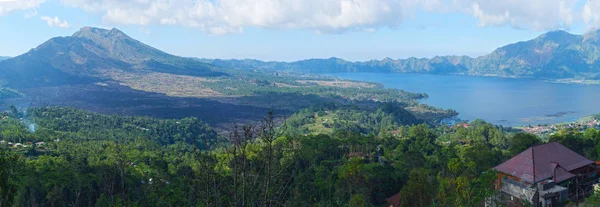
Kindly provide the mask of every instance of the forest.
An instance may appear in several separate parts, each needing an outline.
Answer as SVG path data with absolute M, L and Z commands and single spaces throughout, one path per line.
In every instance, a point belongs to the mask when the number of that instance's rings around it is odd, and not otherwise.
M 15 108 L 0 115 L 0 206 L 383 206 L 388 198 L 399 193 L 403 206 L 480 206 L 485 198 L 496 193 L 492 184 L 497 175 L 489 169 L 531 146 L 545 142 L 556 141 L 592 159 L 600 159 L 600 132 L 592 128 L 584 132 L 564 130 L 546 140 L 479 120 L 469 123 L 468 127 L 437 125 L 417 120 L 400 105 L 389 103 L 369 109 L 358 109 L 344 106 L 326 105 L 305 110 L 291 117 L 282 125 L 276 124 L 277 114 L 269 112 L 259 124 L 241 126 L 235 125 L 229 136 L 220 136 L 199 118 L 189 118 L 174 120 L 99 114 L 69 108 L 47 107 L 20 111 Z M 332 116 L 332 130 L 306 134 L 306 125 L 322 120 L 320 116 Z

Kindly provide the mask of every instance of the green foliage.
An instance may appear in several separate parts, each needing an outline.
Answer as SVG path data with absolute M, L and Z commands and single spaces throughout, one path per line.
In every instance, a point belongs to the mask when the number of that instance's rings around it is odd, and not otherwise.
M 597 190 L 595 190 L 590 197 L 589 196 L 581 206 L 588 207 L 600 206 L 600 192 Z
M 600 152 L 598 147 L 600 147 L 600 131 L 591 128 L 583 132 L 572 130 L 562 130 L 557 133 L 549 137 L 549 142 L 558 142 L 572 150 L 587 157 L 591 159 L 600 159 Z
M 476 120 L 470 123 L 468 128 L 460 126 L 454 129 L 454 133 L 444 135 L 441 140 L 445 141 L 458 140 L 462 142 L 467 143 L 488 142 L 494 146 L 500 149 L 507 149 L 509 143 L 508 134 L 506 130 L 485 122 L 481 120 Z
M 297 134 L 305 134 L 312 133 L 317 134 L 321 133 L 332 134 L 339 131 L 344 132 L 352 132 L 364 134 L 381 134 L 382 136 L 392 136 L 391 131 L 395 130 L 402 126 L 417 124 L 424 122 L 415 117 L 412 113 L 404 109 L 404 105 L 400 103 L 382 103 L 375 107 L 355 106 L 339 105 L 330 103 L 314 106 L 310 108 L 304 109 L 290 117 L 287 121 L 287 125 L 292 129 L 288 133 Z
M 596 114 L 592 116 L 595 120 L 600 120 L 600 114 Z
M 501 130 L 481 121 L 473 122 L 469 128 L 432 127 L 425 124 L 406 126 L 400 117 L 405 113 L 392 105 L 370 109 L 375 115 L 364 115 L 382 118 L 373 123 L 387 123 L 370 129 L 384 128 L 398 125 L 398 135 L 391 136 L 383 130 L 379 131 L 384 137 L 341 130 L 328 134 L 284 134 L 290 127 L 289 123 L 278 129 L 273 123 L 272 115 L 267 116 L 262 124 L 254 126 L 235 127 L 226 144 L 205 140 L 220 140 L 203 123 L 193 119 L 161 120 L 142 117 L 107 116 L 66 108 L 46 108 L 32 109 L 25 113 L 26 122 L 18 117 L 7 116 L 0 120 L 1 140 L 26 143 L 32 142 L 29 147 L 10 147 L 6 144 L 0 147 L 0 162 L 5 168 L 0 169 L 0 198 L 3 205 L 22 206 L 291 206 L 378 206 L 384 204 L 389 196 L 401 193 L 403 206 L 475 206 L 494 192 L 492 181 L 496 175 L 488 169 L 508 158 L 502 155 L 509 149 L 518 148 L 493 143 L 496 138 L 509 137 Z M 320 116 L 331 115 L 332 108 L 314 108 L 309 114 Z M 457 138 L 456 132 L 474 137 L 469 143 Z M 28 130 L 27 123 L 37 123 L 38 128 L 34 133 Z M 596 137 L 596 131 L 588 131 L 585 136 Z M 40 141 L 47 142 L 38 146 L 33 144 Z M 298 124 L 306 120 L 297 119 Z
M 192 145 L 202 149 L 208 149 L 216 144 L 217 140 L 216 132 L 206 124 L 196 118 L 188 118 L 177 120 L 162 120 L 146 117 L 139 117 L 109 116 L 96 114 L 70 108 L 63 108 L 50 107 L 46 108 L 38 108 L 29 110 L 28 113 L 32 118 L 32 122 L 37 124 L 38 128 L 43 129 L 33 134 L 46 133 L 53 133 L 45 130 L 65 133 L 80 141 L 83 139 L 96 140 L 103 140 L 118 141 L 133 140 L 142 138 L 153 141 L 163 146 L 175 144 L 180 142 Z M 55 136 L 40 139 L 44 141 L 52 141 Z
M 18 188 L 17 179 L 14 175 L 17 172 L 20 159 L 21 158 L 5 149 L 0 149 L 0 206 L 12 206 L 14 201 L 15 196 Z
M 508 150 L 511 156 L 513 156 L 529 148 L 529 147 L 541 144 L 542 142 L 539 138 L 534 135 L 521 133 L 516 133 L 510 140 L 510 146 Z
M 437 185 L 437 181 L 430 171 L 422 168 L 418 168 L 411 171 L 408 182 L 402 189 L 400 193 L 401 197 L 401 201 L 404 205 L 408 205 L 418 207 L 423 207 L 431 205 L 434 201 L 434 197 Z

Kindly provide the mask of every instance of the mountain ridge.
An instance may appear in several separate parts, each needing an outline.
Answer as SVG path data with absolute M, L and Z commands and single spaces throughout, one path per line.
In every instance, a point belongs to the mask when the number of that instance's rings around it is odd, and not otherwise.
M 479 57 L 459 56 L 437 56 L 430 58 L 419 58 L 413 57 L 402 59 L 385 58 L 380 60 L 358 61 L 348 61 L 334 57 L 326 59 L 309 59 L 291 62 L 263 61 L 252 59 L 234 59 L 230 60 L 214 59 L 199 59 L 200 61 L 222 67 L 245 69 L 289 70 L 298 72 L 321 73 L 352 72 L 382 72 L 448 74 L 483 76 L 515 77 L 549 79 L 565 79 L 569 78 L 592 79 L 600 79 L 600 31 L 592 31 L 582 35 L 571 34 L 562 30 L 548 32 L 530 40 L 517 42 L 500 47 L 488 54 Z
M 45 86 L 78 83 L 90 83 L 111 78 L 104 75 L 106 70 L 119 70 L 131 72 L 155 72 L 202 77 L 222 76 L 228 75 L 221 70 L 227 68 L 232 69 L 288 71 L 310 73 L 358 72 L 450 74 L 480 76 L 516 77 L 550 79 L 600 79 L 600 31 L 592 31 L 582 35 L 575 35 L 561 30 L 548 32 L 530 40 L 517 42 L 500 47 L 488 54 L 479 57 L 459 56 L 438 56 L 430 58 L 415 58 L 397 59 L 385 58 L 380 60 L 358 61 L 349 61 L 334 57 L 326 59 L 315 58 L 292 62 L 262 61 L 253 59 L 231 60 L 187 58 L 169 54 L 134 39 L 116 28 L 108 29 L 84 27 L 70 36 L 52 38 L 23 54 L 0 62 L 0 83 L 13 88 Z
M 7 85 L 14 88 L 45 86 L 78 83 L 88 83 L 108 78 L 103 76 L 103 71 L 113 69 L 123 70 L 133 72 L 163 72 L 182 75 L 205 76 L 221 76 L 226 74 L 214 70 L 215 66 L 172 55 L 152 47 L 130 37 L 121 31 L 114 28 L 110 30 L 85 26 L 71 36 L 59 37 L 52 38 L 23 54 L 13 58 L 0 62 L 0 78 L 4 79 Z

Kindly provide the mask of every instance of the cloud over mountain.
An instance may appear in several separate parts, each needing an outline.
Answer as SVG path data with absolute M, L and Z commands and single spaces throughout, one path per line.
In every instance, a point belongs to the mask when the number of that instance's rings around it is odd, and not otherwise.
M 80 7 L 87 11 L 103 13 L 103 20 L 108 23 L 117 24 L 148 25 L 152 24 L 171 25 L 181 25 L 198 28 L 212 34 L 222 34 L 243 32 L 244 27 L 253 27 L 283 29 L 308 29 L 320 32 L 335 32 L 351 30 L 370 30 L 383 27 L 396 27 L 401 24 L 405 16 L 421 9 L 429 10 L 439 6 L 440 0 L 320 0 L 200 0 L 196 1 L 188 0 L 140 1 L 99 0 L 63 0 L 65 3 Z
M 337 32 L 351 30 L 371 30 L 384 27 L 394 28 L 400 26 L 405 17 L 413 14 L 418 11 L 441 12 L 459 12 L 471 15 L 479 20 L 481 26 L 501 26 L 508 25 L 516 28 L 542 30 L 562 28 L 568 28 L 580 12 L 575 7 L 580 0 L 507 0 L 501 1 L 479 0 L 173 0 L 151 1 L 87 0 L 61 0 L 65 3 L 90 11 L 102 13 L 104 21 L 109 24 L 140 25 L 158 24 L 163 25 L 180 25 L 198 28 L 212 34 L 222 34 L 243 32 L 244 27 L 252 27 L 286 29 L 309 29 L 321 32 Z M 593 3 L 599 0 L 588 0 Z
M 472 16 L 478 20 L 480 26 L 509 26 L 521 29 L 544 30 L 567 29 L 576 22 L 584 23 L 590 28 L 600 28 L 600 0 L 504 0 L 500 1 L 484 0 L 129 0 L 60 0 L 63 4 L 75 7 L 101 15 L 104 23 L 108 25 L 176 25 L 197 28 L 208 33 L 217 35 L 243 32 L 245 27 L 253 27 L 273 29 L 305 29 L 323 33 L 335 33 L 354 30 L 371 31 L 382 28 L 399 28 L 405 19 L 414 17 L 417 12 L 444 13 L 461 13 Z M 0 16 L 14 11 L 38 8 L 45 0 L 0 0 Z
M 588 0 L 584 5 L 582 14 L 583 20 L 588 27 L 588 29 L 596 29 L 600 28 L 600 0 Z
M 479 20 L 480 26 L 502 26 L 506 25 L 521 29 L 550 30 L 560 28 L 568 28 L 573 22 L 577 12 L 575 6 L 579 0 L 503 0 L 499 1 L 485 0 L 454 0 L 456 10 L 470 14 Z
M 70 28 L 72 26 L 65 20 L 61 20 L 57 17 L 42 16 L 41 19 L 42 20 L 46 22 L 49 27 Z

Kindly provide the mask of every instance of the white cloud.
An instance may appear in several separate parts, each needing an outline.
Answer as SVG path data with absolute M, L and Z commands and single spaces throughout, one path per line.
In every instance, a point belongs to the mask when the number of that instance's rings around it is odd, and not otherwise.
M 507 25 L 515 28 L 541 30 L 546 30 L 564 28 L 568 28 L 573 24 L 576 4 L 581 0 L 453 0 L 453 6 L 456 10 L 470 14 L 479 20 L 480 26 L 502 26 Z
M 600 0 L 588 0 L 584 6 L 583 9 L 582 14 L 582 18 L 586 25 L 587 25 L 588 29 L 599 29 L 600 27 Z
M 11 12 L 19 10 L 24 10 L 38 8 L 40 4 L 41 4 L 46 1 L 44 0 L 0 0 L 0 16 L 5 15 Z
M 441 4 L 441 0 L 158 0 L 154 1 L 142 0 L 123 1 L 119 0 L 62 0 L 64 3 L 78 7 L 88 11 L 102 13 L 104 22 L 109 24 L 142 25 L 158 24 L 165 25 L 181 25 L 198 28 L 212 34 L 221 34 L 242 32 L 244 27 L 252 27 L 286 29 L 309 29 L 321 32 L 337 32 L 349 30 L 361 30 L 385 27 L 395 28 L 400 25 L 404 17 L 419 9 L 431 9 Z
M 45 21 L 48 25 L 48 26 L 52 27 L 69 28 L 72 26 L 65 20 L 62 21 L 57 17 L 42 16 L 41 19 L 41 20 Z
M 334 33 L 352 30 L 371 31 L 384 27 L 393 28 L 399 27 L 405 18 L 414 14 L 420 10 L 436 13 L 462 13 L 470 15 L 477 19 L 480 26 L 509 26 L 521 29 L 544 30 L 567 29 L 576 22 L 584 21 L 589 24 L 600 26 L 600 0 L 60 0 L 66 4 L 101 14 L 105 24 L 114 25 L 179 25 L 198 28 L 210 34 L 223 34 L 243 32 L 244 28 L 249 27 L 280 29 L 307 29 L 322 33 Z M 575 5 L 586 2 L 583 10 Z

